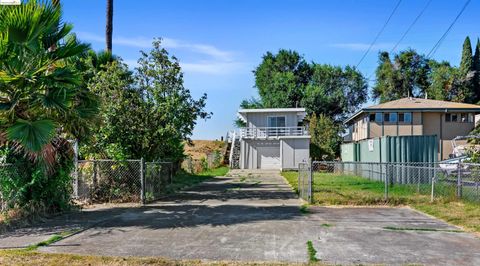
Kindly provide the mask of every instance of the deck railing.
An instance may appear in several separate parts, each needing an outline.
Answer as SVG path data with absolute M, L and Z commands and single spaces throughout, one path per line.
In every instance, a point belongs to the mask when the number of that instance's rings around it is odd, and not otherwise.
M 308 136 L 309 134 L 305 127 L 247 127 L 240 129 L 240 134 L 241 138 L 266 138 L 270 137 L 291 136 Z

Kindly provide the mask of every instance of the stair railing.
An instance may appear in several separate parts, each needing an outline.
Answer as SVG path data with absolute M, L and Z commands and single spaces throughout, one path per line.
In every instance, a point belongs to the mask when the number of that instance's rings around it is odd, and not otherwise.
M 229 158 L 229 163 L 231 169 L 233 166 L 233 154 L 236 138 L 236 133 L 234 130 L 231 135 L 232 139 L 231 144 Z

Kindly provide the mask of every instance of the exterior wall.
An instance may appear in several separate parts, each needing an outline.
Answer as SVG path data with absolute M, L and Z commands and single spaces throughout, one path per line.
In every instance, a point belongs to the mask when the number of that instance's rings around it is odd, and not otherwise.
M 347 143 L 341 145 L 341 157 L 342 161 L 357 161 L 356 154 L 356 143 Z
M 451 140 L 458 136 L 464 136 L 469 134 L 473 130 L 475 126 L 475 122 L 445 122 L 445 116 L 443 113 L 442 118 L 442 144 L 441 142 L 442 150 L 442 159 L 448 159 L 450 154 L 452 154 L 453 150 L 452 144 Z M 466 144 L 466 141 L 457 141 L 457 145 L 462 145 Z
M 276 140 L 252 140 L 242 139 L 241 144 L 241 150 L 240 169 L 258 169 L 259 165 L 258 164 L 258 158 L 257 147 L 270 147 L 274 146 L 280 148 L 280 141 Z
M 414 112 L 412 115 L 412 123 L 391 123 L 385 122 L 381 123 L 377 123 L 373 121 L 369 122 L 369 138 L 373 138 L 385 136 L 404 136 L 433 135 L 437 136 L 438 142 L 438 159 L 441 160 L 448 159 L 453 150 L 451 140 L 457 136 L 464 136 L 469 134 L 475 127 L 475 122 L 445 122 L 445 113 L 422 112 Z M 366 138 L 357 138 L 353 141 L 358 141 Z M 360 118 L 354 123 L 359 123 Z
M 370 122 L 370 134 L 369 138 L 374 138 L 381 137 L 383 134 L 382 129 L 382 125 L 375 122 Z
M 346 144 L 342 145 L 342 161 L 352 161 L 353 156 L 355 161 L 366 162 L 432 162 L 437 161 L 437 156 L 438 152 L 437 148 L 438 142 L 436 136 L 386 136 L 386 137 L 364 140 L 354 143 Z M 350 151 L 354 151 L 356 155 L 352 156 Z
M 298 164 L 301 162 L 308 162 L 310 155 L 309 148 L 310 142 L 310 138 L 286 138 L 280 140 L 282 169 L 298 169 Z
M 374 138 L 376 139 L 364 140 L 358 143 L 359 147 L 359 155 L 357 159 L 358 160 L 364 162 L 381 162 L 381 153 L 380 148 L 381 150 L 380 139 L 378 138 Z M 372 147 L 372 142 L 373 144 L 373 149 L 371 149 Z
M 352 140 L 357 141 L 359 140 L 368 138 L 368 120 L 365 120 L 369 118 L 365 115 L 357 120 L 356 121 L 353 126 L 352 139 Z
M 417 112 L 412 114 L 412 129 L 413 135 L 423 135 L 423 113 Z
M 267 121 L 269 116 L 285 116 L 286 118 L 286 127 L 294 127 L 298 126 L 299 119 L 297 115 L 297 112 L 273 112 L 269 113 L 248 113 L 246 114 L 247 120 L 247 126 L 245 127 L 268 127 L 268 121 Z

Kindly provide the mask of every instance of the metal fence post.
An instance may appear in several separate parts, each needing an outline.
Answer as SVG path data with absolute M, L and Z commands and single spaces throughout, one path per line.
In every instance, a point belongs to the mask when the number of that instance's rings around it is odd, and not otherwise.
M 78 199 L 79 195 L 79 177 L 78 173 L 79 167 L 78 157 L 76 153 L 75 155 L 74 160 L 74 187 L 74 197 Z
M 142 157 L 140 161 L 140 178 L 141 188 L 140 195 L 141 203 L 144 204 L 145 204 L 145 178 L 144 163 L 144 158 Z
M 385 188 L 384 193 L 385 201 L 388 201 L 388 184 L 389 182 L 388 177 L 391 170 L 391 168 L 389 171 L 390 166 L 387 162 L 385 172 L 385 179 L 384 190 Z
M 312 193 L 313 179 L 313 165 L 311 157 L 309 160 L 309 168 L 308 185 L 308 202 L 311 203 L 312 203 L 312 199 L 313 197 Z
M 97 160 L 94 160 L 93 163 L 93 177 L 92 181 L 94 189 L 95 191 L 97 188 L 98 183 L 97 176 Z
M 170 167 L 170 184 L 174 183 L 173 182 L 173 163 L 169 163 Z
M 460 161 L 457 166 L 457 198 L 460 199 L 462 198 L 462 183 L 461 172 L 461 168 L 462 166 Z
M 431 184 L 432 182 L 431 191 L 431 202 L 435 201 L 434 200 L 434 194 L 435 182 L 436 178 L 435 175 L 433 176 L 432 177 Z

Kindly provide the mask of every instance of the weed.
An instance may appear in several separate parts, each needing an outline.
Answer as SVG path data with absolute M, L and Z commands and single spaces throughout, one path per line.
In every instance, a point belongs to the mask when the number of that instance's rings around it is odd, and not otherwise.
M 317 252 L 313 246 L 313 245 L 312 241 L 307 241 L 307 250 L 309 258 L 309 262 L 318 262 L 319 260 L 316 256 Z
M 324 227 L 329 227 L 334 226 L 332 224 L 324 223 L 321 225 Z
M 305 205 L 300 206 L 300 211 L 302 214 L 306 214 L 310 213 L 309 206 L 308 204 L 303 204 Z

